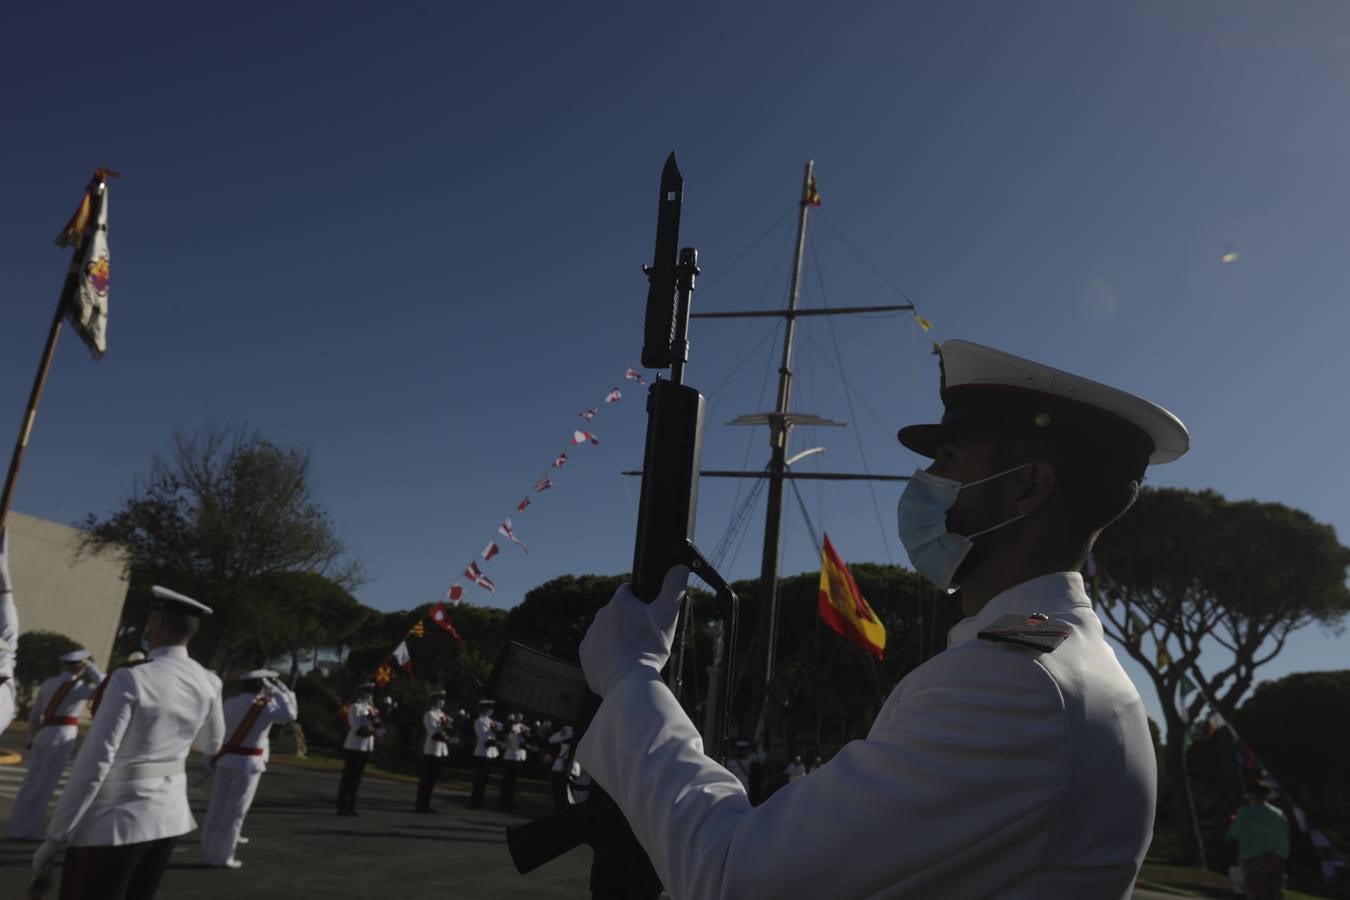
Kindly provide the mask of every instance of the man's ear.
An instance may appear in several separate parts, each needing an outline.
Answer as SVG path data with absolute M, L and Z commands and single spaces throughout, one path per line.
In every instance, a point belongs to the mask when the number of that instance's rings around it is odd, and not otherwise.
M 1055 470 L 1051 464 L 1041 459 L 1028 464 L 1024 470 L 1020 488 L 1016 500 L 1016 510 L 1019 515 L 1027 515 L 1044 506 L 1053 493 L 1055 484 Z

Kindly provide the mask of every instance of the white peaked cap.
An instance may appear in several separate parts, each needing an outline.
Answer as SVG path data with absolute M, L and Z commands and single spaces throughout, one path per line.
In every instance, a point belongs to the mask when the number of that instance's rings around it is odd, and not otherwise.
M 1106 446 L 1142 470 L 1144 465 L 1172 462 L 1190 450 L 1189 433 L 1180 419 L 1159 405 L 1116 388 L 989 347 L 962 340 L 948 340 L 939 347 L 944 414 L 940 423 L 911 425 L 901 429 L 898 436 L 903 446 L 930 458 L 946 435 L 963 431 L 1012 431 L 1043 435 L 1065 441 L 1071 446 Z
M 196 600 L 166 588 L 157 585 L 152 587 L 153 600 L 151 608 L 160 608 L 171 609 L 197 616 L 204 616 L 213 614 L 212 609 Z
M 74 663 L 83 661 L 90 658 L 92 654 L 87 649 L 79 649 L 62 655 L 59 660 L 64 663 Z
M 239 680 L 257 680 L 267 678 L 277 678 L 279 673 L 273 670 L 267 669 L 257 669 L 241 674 Z

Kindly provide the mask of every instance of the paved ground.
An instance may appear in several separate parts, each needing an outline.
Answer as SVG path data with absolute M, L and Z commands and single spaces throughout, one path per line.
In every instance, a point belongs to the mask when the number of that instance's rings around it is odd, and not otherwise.
M 199 866 L 200 838 L 196 831 L 180 840 L 159 894 L 163 898 L 282 900 L 295 898 L 416 900 L 423 898 L 586 898 L 590 849 L 580 848 L 527 876 L 518 876 L 510 862 L 503 837 L 504 826 L 546 811 L 542 806 L 526 807 L 518 814 L 467 808 L 464 795 L 440 791 L 434 801 L 439 813 L 427 816 L 411 813 L 415 785 L 366 778 L 361 788 L 358 819 L 334 816 L 335 774 L 274 765 L 264 776 L 244 831 L 251 841 L 236 854 L 246 865 L 232 872 Z M 0 841 L 0 900 L 22 899 L 34 845 Z M 7 820 L 24 766 L 0 766 L 0 821 Z M 195 817 L 203 820 L 210 782 L 190 792 Z M 0 749 L 17 749 L 18 740 L 7 734 Z
M 577 849 L 526 877 L 518 875 L 511 864 L 503 836 L 504 827 L 547 811 L 541 806 L 526 807 L 518 813 L 467 809 L 465 794 L 441 790 L 434 802 L 440 812 L 430 816 L 411 813 L 414 785 L 367 777 L 362 785 L 358 819 L 334 816 L 335 774 L 273 765 L 264 776 L 244 831 L 252 841 L 237 852 L 245 867 L 230 872 L 199 865 L 200 846 L 197 832 L 181 838 L 159 894 L 160 898 L 202 900 L 290 900 L 294 898 L 408 900 L 454 898 L 588 898 L 586 887 L 591 854 L 588 848 Z M 0 842 L 0 900 L 22 899 L 34 845 Z M 25 768 L 21 766 L 0 766 L 0 821 L 6 821 Z M 189 792 L 195 816 L 203 819 L 210 783 Z M 1175 900 L 1176 894 L 1139 890 L 1135 900 Z M 0 741 L 0 752 L 18 749 L 23 737 L 12 733 Z

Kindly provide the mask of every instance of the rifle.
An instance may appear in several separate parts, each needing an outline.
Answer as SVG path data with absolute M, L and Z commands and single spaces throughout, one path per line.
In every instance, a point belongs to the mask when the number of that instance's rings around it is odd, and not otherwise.
M 675 565 L 688 565 L 690 572 L 711 587 L 729 625 L 727 659 L 733 659 L 739 602 L 728 584 L 693 544 L 705 401 L 696 389 L 682 383 L 689 350 L 688 327 L 694 283 L 698 273 L 696 249 L 679 247 L 679 225 L 684 183 L 673 151 L 662 170 L 654 262 L 644 269 L 649 281 L 641 365 L 651 369 L 670 369 L 670 379 L 657 378 L 648 391 L 648 419 L 631 588 L 636 597 L 650 603 L 658 596 L 665 574 Z M 593 898 L 644 900 L 657 897 L 663 889 L 648 857 L 635 838 L 621 811 L 599 784 L 592 784 L 586 800 L 545 818 L 506 829 L 508 847 L 516 867 L 523 874 L 585 842 L 594 850 L 590 885 Z M 703 736 L 714 758 L 723 758 L 733 679 L 725 677 L 712 734 Z M 598 697 L 588 695 L 571 744 L 572 757 L 600 701 Z

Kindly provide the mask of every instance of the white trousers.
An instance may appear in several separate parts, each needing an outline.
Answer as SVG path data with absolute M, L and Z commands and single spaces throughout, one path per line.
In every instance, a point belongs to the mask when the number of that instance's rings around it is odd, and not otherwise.
M 14 683 L 12 679 L 0 686 L 0 736 L 4 733 L 12 722 L 15 711 L 15 694 Z
M 202 826 L 202 859 L 205 864 L 215 866 L 223 865 L 232 858 L 247 813 L 254 798 L 262 773 L 218 766 L 213 776 L 214 781 L 207 814 Z
M 14 803 L 6 832 L 10 839 L 36 840 L 41 839 L 47 807 L 57 787 L 64 769 L 71 757 L 77 740 L 71 739 L 50 746 L 36 745 L 32 748 L 28 769 Z

